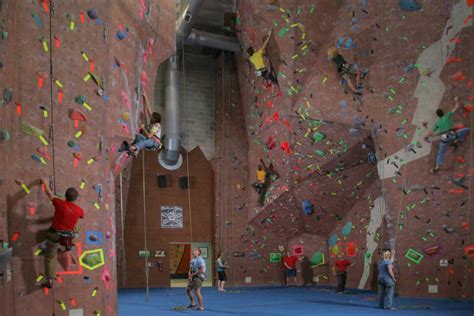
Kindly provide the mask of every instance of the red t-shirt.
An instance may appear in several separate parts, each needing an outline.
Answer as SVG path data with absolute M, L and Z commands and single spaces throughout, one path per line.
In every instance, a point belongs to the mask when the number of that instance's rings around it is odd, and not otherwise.
M 336 268 L 337 271 L 342 272 L 346 272 L 349 265 L 350 267 L 351 263 L 351 262 L 345 259 L 343 260 L 336 260 L 335 264 Z
M 84 212 L 82 208 L 71 202 L 65 201 L 57 198 L 53 198 L 52 202 L 55 208 L 55 212 L 52 221 L 51 227 L 56 230 L 61 230 L 72 231 L 74 230 L 79 218 L 84 218 Z
M 298 261 L 298 257 L 296 256 L 285 256 L 283 259 L 287 266 L 288 266 L 292 269 L 296 268 L 296 262 Z

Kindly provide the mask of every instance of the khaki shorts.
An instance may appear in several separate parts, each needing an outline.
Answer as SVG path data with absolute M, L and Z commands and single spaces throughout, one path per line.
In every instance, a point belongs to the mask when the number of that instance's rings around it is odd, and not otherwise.
M 200 289 L 202 287 L 203 283 L 204 282 L 200 279 L 196 277 L 189 281 L 189 282 L 187 287 L 191 289 Z
M 356 75 L 358 70 L 357 69 L 354 64 L 345 64 L 341 72 L 341 75 L 344 80 L 347 80 L 352 76 Z

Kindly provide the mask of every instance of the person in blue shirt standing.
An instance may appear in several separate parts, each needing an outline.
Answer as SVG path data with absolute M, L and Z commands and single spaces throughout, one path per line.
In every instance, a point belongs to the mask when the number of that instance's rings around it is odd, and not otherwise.
M 394 288 L 396 280 L 395 275 L 393 269 L 393 262 L 395 254 L 395 250 L 389 251 L 388 250 L 383 252 L 383 259 L 378 262 L 378 302 L 379 300 L 378 308 L 384 309 L 397 310 L 393 305 Z
M 189 281 L 187 288 L 187 293 L 190 300 L 190 305 L 187 307 L 193 309 L 203 311 L 204 309 L 203 298 L 201 292 L 202 285 L 206 278 L 205 271 L 206 273 L 206 265 L 204 260 L 201 256 L 201 251 L 198 247 L 193 250 L 193 257 L 190 263 L 190 268 L 188 273 L 188 277 Z M 194 290 L 199 305 L 196 306 L 192 291 Z

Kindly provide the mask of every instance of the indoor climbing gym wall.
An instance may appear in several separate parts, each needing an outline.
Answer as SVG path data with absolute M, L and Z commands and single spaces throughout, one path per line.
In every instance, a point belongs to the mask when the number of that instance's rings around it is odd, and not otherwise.
M 0 102 L 0 180 L 0 248 L 3 254 L 12 250 L 11 260 L 0 272 L 0 315 L 117 315 L 117 297 L 115 209 L 115 183 L 119 174 L 129 163 L 115 151 L 124 139 L 131 140 L 143 110 L 140 94 L 142 88 L 151 96 L 158 65 L 172 54 L 175 48 L 175 1 L 153 0 L 56 1 L 52 0 L 23 1 L 0 1 L 1 30 L 0 47 L 0 83 L 2 94 Z M 80 192 L 78 203 L 85 211 L 85 216 L 78 225 L 79 236 L 73 251 L 58 254 L 57 281 L 52 289 L 40 287 L 44 279 L 43 256 L 44 232 L 49 228 L 54 209 L 44 193 L 45 189 L 39 179 L 46 177 L 49 186 L 57 196 L 63 198 L 65 190 L 72 185 Z
M 472 197 L 473 153 L 471 135 L 455 147 L 449 145 L 444 166 L 435 174 L 429 172 L 435 165 L 438 142 L 428 143 L 424 138 L 434 125 L 438 107 L 448 113 L 454 106 L 454 97 L 459 97 L 460 107 L 454 115 L 455 127 L 472 127 L 474 94 L 473 85 L 473 2 L 469 0 L 449 1 L 417 1 L 418 6 L 406 7 L 412 1 L 323 0 L 319 1 L 239 1 L 235 26 L 244 53 L 236 55 L 237 71 L 228 88 L 224 79 L 218 88 L 224 91 L 217 115 L 217 151 L 228 151 L 228 157 L 219 156 L 216 175 L 217 248 L 225 249 L 232 264 L 228 272 L 230 283 L 241 285 L 284 284 L 282 257 L 287 251 L 306 258 L 298 265 L 300 282 L 306 284 L 336 284 L 336 277 L 330 272 L 336 258 L 341 255 L 356 263 L 349 274 L 348 287 L 373 290 L 377 273 L 375 264 L 384 249 L 396 249 L 396 268 L 399 275 L 396 291 L 402 295 L 465 298 L 474 296 Z M 328 57 L 328 50 L 334 46 L 346 60 L 357 64 L 362 74 L 362 95 L 354 94 L 342 84 L 335 65 Z M 265 52 L 278 79 L 279 87 L 266 85 L 247 61 L 246 49 L 261 47 L 270 29 L 274 29 Z M 279 176 L 269 184 L 263 207 L 257 204 L 258 195 L 252 187 L 261 158 L 267 166 L 272 163 Z M 238 87 L 241 97 L 232 100 L 232 91 Z

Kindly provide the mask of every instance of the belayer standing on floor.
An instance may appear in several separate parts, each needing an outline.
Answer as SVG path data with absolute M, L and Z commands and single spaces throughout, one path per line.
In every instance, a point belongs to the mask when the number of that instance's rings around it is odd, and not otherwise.
M 290 251 L 287 251 L 286 256 L 283 257 L 283 262 L 285 270 L 286 286 L 290 286 L 290 278 L 293 278 L 295 286 L 298 286 L 297 277 L 297 270 L 296 266 L 297 262 L 303 260 L 304 258 L 305 257 L 294 256 L 296 255 L 291 255 Z
M 123 142 L 118 151 L 121 152 L 127 151 L 130 156 L 137 157 L 140 151 L 145 148 L 151 150 L 155 150 L 160 149 L 162 145 L 161 140 L 161 115 L 156 112 L 152 112 L 150 104 L 146 94 L 142 89 L 142 95 L 144 100 L 145 108 L 146 112 L 150 119 L 150 123 L 149 128 L 145 128 L 145 124 L 140 124 L 139 129 L 139 133 L 136 134 L 134 142 L 131 145 L 126 141 Z
M 206 273 L 206 265 L 204 260 L 201 256 L 201 250 L 198 248 L 194 248 L 192 255 L 193 257 L 190 262 L 190 268 L 188 274 L 188 278 L 189 282 L 187 288 L 187 294 L 190 300 L 190 305 L 187 307 L 190 308 L 203 311 L 204 309 L 203 299 L 201 291 L 202 285 L 206 278 L 205 271 Z M 196 305 L 193 295 L 193 289 L 198 301 L 198 305 Z
M 68 251 L 74 246 L 73 239 L 77 236 L 76 227 L 78 220 L 84 218 L 84 213 L 83 209 L 73 202 L 77 200 L 79 194 L 75 188 L 71 187 L 66 190 L 65 196 L 65 200 L 60 199 L 53 194 L 48 184 L 46 179 L 40 179 L 45 189 L 45 193 L 51 201 L 55 209 L 50 228 L 46 231 L 46 240 L 44 252 L 44 257 L 45 273 L 46 279 L 43 285 L 46 287 L 51 288 L 56 275 L 56 270 L 57 254 L 60 246 L 64 246 Z
M 384 309 L 397 310 L 393 305 L 394 288 L 396 280 L 393 268 L 393 263 L 395 254 L 395 250 L 389 251 L 388 250 L 383 252 L 383 259 L 378 262 L 378 308 Z
M 341 256 L 340 254 L 335 262 L 335 266 L 332 268 L 333 272 L 337 277 L 337 282 L 336 293 L 342 293 L 345 291 L 345 287 L 347 279 L 347 271 L 349 266 L 350 268 L 353 264 L 348 260 L 343 258 L 342 254 Z
M 269 67 L 266 65 L 264 57 L 266 48 L 269 42 L 273 29 L 270 29 L 266 38 L 262 46 L 261 46 L 256 52 L 252 46 L 247 49 L 248 56 L 250 63 L 254 66 L 256 75 L 258 76 L 262 76 L 265 80 L 268 86 L 270 80 L 276 85 L 279 86 L 277 78 L 275 74 L 272 66 Z
M 362 87 L 360 83 L 361 73 L 359 67 L 355 64 L 350 63 L 346 61 L 344 57 L 340 54 L 338 49 L 334 45 L 328 49 L 327 54 L 329 59 L 334 62 L 337 67 L 337 71 L 345 82 L 351 91 L 356 95 L 362 95 Z M 353 78 L 356 78 L 354 83 Z
M 438 151 L 436 159 L 436 166 L 430 171 L 434 174 L 436 174 L 444 163 L 444 161 L 448 145 L 451 144 L 457 145 L 458 143 L 462 143 L 470 132 L 470 128 L 466 128 L 454 129 L 453 127 L 454 125 L 453 116 L 459 107 L 459 98 L 455 96 L 454 101 L 454 106 L 452 110 L 445 114 L 442 109 L 438 109 L 436 112 L 438 119 L 434 125 L 432 130 L 426 135 L 425 140 L 429 143 L 431 137 L 439 135 L 440 137 L 440 142 L 438 147 Z
M 218 277 L 218 291 L 225 292 L 224 285 L 225 287 L 226 278 L 226 274 L 225 270 L 230 267 L 224 262 L 223 257 L 223 253 L 221 250 L 218 254 L 216 262 Z

